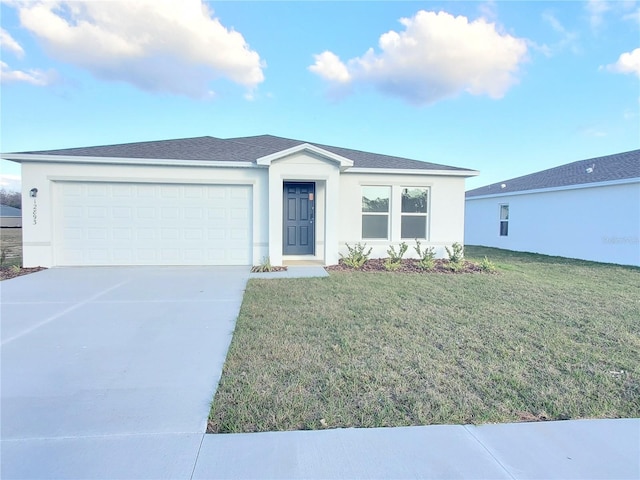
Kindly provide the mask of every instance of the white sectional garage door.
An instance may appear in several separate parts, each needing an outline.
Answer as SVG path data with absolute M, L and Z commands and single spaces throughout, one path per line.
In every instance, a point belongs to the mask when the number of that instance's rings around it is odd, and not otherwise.
M 220 185 L 70 182 L 57 182 L 55 195 L 54 258 L 55 265 L 251 265 L 251 216 L 252 186 Z

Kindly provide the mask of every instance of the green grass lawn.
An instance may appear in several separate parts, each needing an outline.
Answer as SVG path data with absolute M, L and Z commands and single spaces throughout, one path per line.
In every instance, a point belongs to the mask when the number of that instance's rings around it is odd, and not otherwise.
M 498 274 L 420 274 L 377 272 L 332 272 L 328 279 L 250 280 L 221 380 L 210 414 L 208 432 L 246 432 L 343 427 L 366 427 L 503 422 L 544 419 L 640 417 L 640 269 L 469 246 L 466 258 L 481 259 L 486 255 L 498 266 Z

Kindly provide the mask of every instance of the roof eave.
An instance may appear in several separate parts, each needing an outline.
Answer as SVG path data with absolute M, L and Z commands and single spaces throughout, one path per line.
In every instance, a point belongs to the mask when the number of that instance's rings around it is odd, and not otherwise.
M 424 176 L 457 176 L 466 178 L 476 176 L 480 174 L 480 171 L 471 170 L 421 169 L 382 168 L 351 167 L 345 170 L 344 173 L 362 173 L 385 174 L 426 175 Z
M 632 177 L 630 178 L 589 183 L 576 184 L 553 187 L 524 190 L 517 190 L 505 192 L 466 196 L 465 198 L 470 200 L 502 197 L 520 195 L 540 193 L 591 188 L 636 183 L 640 183 L 640 177 Z
M 9 153 L 7 154 L 0 154 L 1 158 L 21 163 L 26 162 L 67 163 L 100 164 L 131 165 L 183 166 L 210 167 L 254 168 L 257 166 L 252 162 L 226 161 L 191 160 L 177 159 L 149 159 L 145 158 L 111 157 L 75 156 L 63 155 L 29 154 L 17 154 Z

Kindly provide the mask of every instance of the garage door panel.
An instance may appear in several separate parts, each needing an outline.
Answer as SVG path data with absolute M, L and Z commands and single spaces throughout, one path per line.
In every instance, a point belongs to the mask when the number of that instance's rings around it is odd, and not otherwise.
M 251 263 L 251 186 L 195 185 L 173 185 L 59 182 L 56 186 L 57 198 L 61 205 L 57 210 L 55 233 L 55 263 L 61 265 L 199 265 L 208 264 L 231 265 L 247 265 Z

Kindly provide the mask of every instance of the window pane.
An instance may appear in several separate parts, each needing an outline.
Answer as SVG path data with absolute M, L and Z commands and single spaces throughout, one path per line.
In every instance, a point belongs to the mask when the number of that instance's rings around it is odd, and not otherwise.
M 508 236 L 508 221 L 501 221 L 500 224 L 500 236 Z
M 362 220 L 362 238 L 365 239 L 388 239 L 388 215 L 363 215 Z
M 504 204 L 506 205 L 500 205 L 500 219 L 503 220 L 508 220 L 509 218 L 509 205 Z
M 426 216 L 402 216 L 401 223 L 401 238 L 406 239 L 412 239 L 417 238 L 422 239 L 426 239 Z
M 402 192 L 402 213 L 427 213 L 427 188 L 404 188 Z
M 377 187 L 367 186 L 362 188 L 362 212 L 389 212 L 390 187 Z

